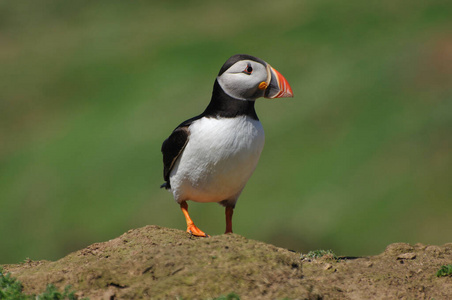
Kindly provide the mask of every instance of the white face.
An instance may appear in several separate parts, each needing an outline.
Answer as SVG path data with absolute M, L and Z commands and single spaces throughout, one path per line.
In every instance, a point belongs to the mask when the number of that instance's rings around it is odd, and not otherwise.
M 224 72 L 221 76 L 217 77 L 218 82 L 225 93 L 234 98 L 242 100 L 249 100 L 253 101 L 259 97 L 263 96 L 263 90 L 259 89 L 259 85 L 263 82 L 268 84 L 271 78 L 270 70 L 261 63 L 249 60 L 242 60 L 237 62 Z

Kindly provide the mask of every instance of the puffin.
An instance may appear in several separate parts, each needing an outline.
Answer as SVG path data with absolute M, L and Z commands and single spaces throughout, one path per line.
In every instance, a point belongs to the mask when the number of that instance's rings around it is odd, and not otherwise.
M 260 58 L 245 54 L 237 54 L 229 58 L 222 66 L 215 80 L 211 99 L 206 109 L 199 115 L 182 122 L 163 143 L 161 149 L 163 156 L 163 176 L 165 182 L 160 187 L 169 190 L 180 207 L 185 217 L 187 226 L 187 232 L 196 237 L 209 237 L 195 225 L 189 214 L 187 200 L 204 203 L 216 202 L 225 207 L 226 227 L 225 233 L 232 233 L 232 219 L 234 208 L 241 193 L 256 167 L 264 146 L 265 137 L 263 127 L 255 111 L 255 100 L 262 97 L 271 99 L 278 98 L 293 97 L 293 92 L 287 80 L 276 70 Z

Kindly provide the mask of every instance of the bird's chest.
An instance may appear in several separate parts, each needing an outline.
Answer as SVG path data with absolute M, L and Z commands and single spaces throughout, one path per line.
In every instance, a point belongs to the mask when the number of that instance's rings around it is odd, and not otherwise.
M 246 116 L 224 119 L 208 118 L 203 118 L 193 123 L 190 127 L 190 135 L 189 140 L 177 166 L 178 179 L 186 190 L 196 190 L 196 193 L 217 194 L 224 198 L 226 194 L 239 193 L 243 188 L 256 166 L 264 145 L 264 131 L 260 122 Z

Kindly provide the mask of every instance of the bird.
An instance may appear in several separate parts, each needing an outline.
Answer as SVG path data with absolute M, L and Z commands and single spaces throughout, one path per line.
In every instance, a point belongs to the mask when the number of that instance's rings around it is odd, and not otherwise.
M 255 100 L 261 97 L 272 99 L 279 98 L 293 97 L 292 89 L 287 81 L 281 74 L 262 59 L 246 54 L 237 54 L 230 57 L 222 66 L 214 82 L 211 99 L 206 109 L 200 114 L 181 123 L 162 144 L 161 151 L 163 155 L 163 171 L 164 183 L 160 186 L 172 192 L 175 201 L 179 204 L 187 222 L 187 232 L 197 237 L 209 237 L 195 225 L 189 214 L 187 201 L 192 201 L 204 203 L 216 202 L 225 207 L 226 227 L 225 234 L 232 233 L 232 217 L 237 200 L 256 167 L 264 146 L 265 138 L 263 127 L 255 111 Z

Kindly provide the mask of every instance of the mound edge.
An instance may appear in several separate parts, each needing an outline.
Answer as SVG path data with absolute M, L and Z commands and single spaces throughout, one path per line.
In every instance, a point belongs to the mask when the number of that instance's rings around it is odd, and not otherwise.
M 119 299 L 162 298 L 207 299 L 234 292 L 244 299 L 322 299 L 405 298 L 452 299 L 452 277 L 435 277 L 440 266 L 452 263 L 452 243 L 441 246 L 430 246 L 421 244 L 411 245 L 402 243 L 392 244 L 380 255 L 368 257 L 335 259 L 328 257 L 312 260 L 302 259 L 300 254 L 268 244 L 248 239 L 235 234 L 215 236 L 208 238 L 193 238 L 184 231 L 151 225 L 141 228 L 130 230 L 117 238 L 106 242 L 93 244 L 84 249 L 72 253 L 57 261 L 30 261 L 15 265 L 3 265 L 4 269 L 22 282 L 26 293 L 41 293 L 49 282 L 61 288 L 69 284 L 77 291 L 78 296 L 94 299 Z

